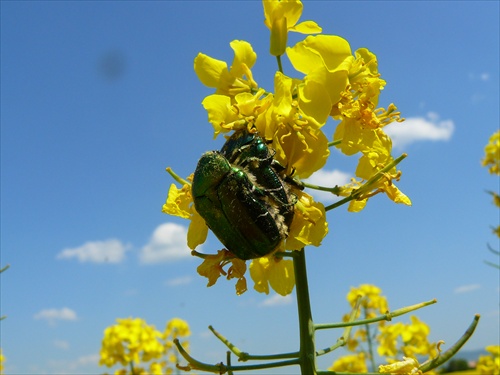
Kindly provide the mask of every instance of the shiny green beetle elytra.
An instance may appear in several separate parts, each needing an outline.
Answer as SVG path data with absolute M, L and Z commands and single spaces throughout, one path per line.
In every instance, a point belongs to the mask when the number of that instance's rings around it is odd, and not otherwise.
M 255 182 L 265 193 L 270 205 L 276 208 L 281 216 L 285 219 L 283 229 L 285 238 L 294 214 L 294 197 L 290 195 L 288 186 L 283 181 L 279 174 L 279 170 L 284 169 L 273 159 L 274 151 L 270 149 L 262 138 L 256 133 L 251 133 L 245 130 L 241 130 L 234 133 L 226 142 L 220 151 L 224 155 L 232 165 L 238 166 L 249 172 L 249 174 L 255 178 Z
M 266 202 L 266 191 L 254 185 L 247 172 L 240 168 L 232 165 L 222 154 L 216 151 L 211 151 L 202 155 L 195 171 L 192 186 L 193 198 L 196 210 L 205 220 L 208 226 L 225 246 L 230 251 L 239 258 L 244 260 L 261 257 L 274 251 L 284 237 L 282 227 L 282 217 L 276 213 L 276 208 Z

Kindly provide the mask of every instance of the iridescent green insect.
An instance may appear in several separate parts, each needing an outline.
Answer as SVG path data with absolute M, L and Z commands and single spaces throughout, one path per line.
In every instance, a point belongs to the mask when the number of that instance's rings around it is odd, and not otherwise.
M 245 131 L 238 131 L 231 136 L 222 147 L 221 152 L 228 160 L 231 164 L 242 168 L 255 178 L 254 183 L 265 192 L 264 197 L 268 200 L 268 204 L 278 210 L 279 214 L 283 217 L 285 226 L 282 226 L 285 238 L 292 220 L 294 212 L 293 208 L 295 203 L 294 198 L 289 192 L 289 186 L 281 179 L 279 172 L 284 168 L 273 159 L 274 155 L 274 151 L 269 148 L 265 142 L 258 134 Z
M 277 209 L 267 202 L 266 191 L 254 184 L 250 175 L 241 168 L 231 165 L 227 159 L 220 153 L 216 151 L 211 151 L 202 155 L 195 170 L 192 187 L 192 192 L 196 210 L 205 220 L 208 226 L 225 246 L 230 251 L 239 258 L 244 260 L 261 257 L 274 251 L 284 237 L 283 230 L 283 218 L 277 213 Z

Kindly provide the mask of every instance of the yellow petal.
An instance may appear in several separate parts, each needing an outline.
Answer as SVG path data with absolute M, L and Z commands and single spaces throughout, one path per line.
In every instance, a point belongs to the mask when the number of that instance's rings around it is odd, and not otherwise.
M 245 41 L 235 40 L 230 43 L 230 45 L 234 52 L 234 57 L 232 65 L 230 69 L 230 73 L 234 76 L 241 77 L 245 74 L 245 70 L 243 68 L 243 64 L 250 68 L 255 64 L 257 56 L 252 47 L 251 44 Z
M 218 88 L 220 80 L 224 72 L 227 72 L 227 66 L 226 62 L 219 60 L 213 58 L 201 53 L 199 53 L 194 61 L 194 69 L 198 77 L 203 84 L 209 87 Z
M 299 250 L 308 245 L 319 246 L 328 232 L 328 224 L 326 221 L 326 213 L 323 204 L 314 201 L 310 195 L 301 191 L 294 190 L 294 194 L 296 195 L 298 200 L 295 206 L 295 214 L 289 231 L 289 235 L 285 243 L 286 250 Z
M 192 202 L 192 198 L 185 193 L 187 192 L 183 189 L 178 189 L 175 184 L 171 184 L 166 202 L 162 208 L 162 212 L 170 215 L 177 216 L 187 219 L 190 217 L 190 211 L 189 206 Z
M 263 258 L 254 259 L 251 263 L 249 267 L 250 276 L 254 282 L 254 288 L 257 292 L 262 293 L 269 294 L 269 286 L 266 269 L 270 260 L 266 257 L 261 257 Z
M 220 133 L 229 131 L 223 127 L 225 124 L 229 123 L 238 119 L 236 115 L 231 109 L 231 98 L 225 95 L 212 94 L 206 97 L 202 102 L 203 107 L 205 108 L 208 114 L 208 119 L 214 128 L 214 135 L 215 137 Z
M 204 219 L 195 211 L 192 216 L 190 224 L 188 229 L 187 238 L 187 243 L 189 248 L 194 250 L 198 246 L 205 242 L 208 234 L 208 227 Z
M 349 43 L 344 39 L 338 36 L 330 35 L 318 35 L 316 36 L 309 36 L 304 40 L 298 43 L 293 48 L 287 48 L 287 55 L 295 69 L 306 74 L 322 66 L 331 72 L 338 68 L 343 66 L 343 61 L 352 56 Z
M 273 258 L 270 260 L 268 273 L 269 275 L 269 282 L 273 290 L 277 293 L 283 296 L 289 295 L 292 292 L 295 285 L 295 279 L 293 265 L 293 260 L 283 259 L 276 260 Z
M 295 25 L 294 27 L 290 28 L 290 31 L 292 31 L 304 34 L 310 34 L 321 33 L 322 29 L 316 22 L 312 21 L 305 21 Z

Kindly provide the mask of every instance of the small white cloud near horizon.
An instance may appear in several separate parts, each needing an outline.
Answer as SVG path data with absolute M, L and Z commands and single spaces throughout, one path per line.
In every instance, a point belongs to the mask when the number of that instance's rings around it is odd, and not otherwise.
M 191 258 L 191 251 L 187 245 L 187 228 L 181 225 L 173 223 L 165 223 L 158 226 L 154 231 L 149 242 L 140 250 L 139 259 L 142 264 L 152 264 L 166 262 L 177 261 L 182 259 Z
M 341 186 L 349 183 L 352 176 L 349 174 L 336 169 L 334 170 L 327 170 L 321 169 L 316 172 L 309 178 L 304 181 L 308 182 L 308 183 L 320 186 L 327 187 L 333 187 L 337 185 Z M 308 189 L 308 193 L 310 193 L 317 200 L 324 203 L 329 202 L 334 202 L 340 198 L 329 192 L 322 191 L 310 189 Z
M 54 325 L 58 321 L 75 321 L 78 319 L 75 311 L 69 308 L 65 307 L 64 308 L 58 309 L 53 308 L 51 309 L 44 309 L 34 315 L 34 320 L 46 320 L 50 325 Z
M 173 287 L 190 284 L 192 280 L 192 277 L 190 276 L 182 276 L 180 277 L 179 277 L 167 280 L 165 283 L 166 286 Z
M 459 294 L 471 292 L 481 288 L 480 284 L 468 284 L 470 285 L 466 285 L 460 286 L 454 289 L 454 293 L 457 294 Z
M 103 241 L 90 241 L 77 248 L 68 248 L 64 249 L 57 255 L 56 259 L 64 259 L 77 258 L 79 262 L 83 263 L 87 262 L 94 263 L 113 263 L 113 264 L 122 262 L 125 258 L 125 253 L 130 249 L 131 245 L 125 245 L 120 241 L 116 239 L 110 239 Z
M 259 306 L 266 307 L 271 307 L 287 305 L 292 303 L 293 301 L 292 295 L 282 296 L 278 294 L 276 294 L 266 299 L 259 304 Z
M 406 118 L 404 122 L 391 124 L 384 128 L 385 132 L 389 135 L 392 140 L 394 147 L 399 149 L 412 143 L 422 141 L 449 141 L 454 132 L 455 126 L 453 120 L 440 120 L 438 114 L 429 111 L 427 118 L 421 117 L 414 117 Z

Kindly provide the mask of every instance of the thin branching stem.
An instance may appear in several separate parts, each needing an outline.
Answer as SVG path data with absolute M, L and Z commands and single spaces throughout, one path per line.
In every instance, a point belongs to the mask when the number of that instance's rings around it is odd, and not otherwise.
M 441 353 L 438 357 L 426 362 L 419 367 L 419 371 L 420 370 L 425 373 L 439 366 L 447 361 L 460 350 L 460 349 L 468 340 L 472 335 L 476 328 L 480 318 L 480 314 L 476 314 L 472 322 L 467 329 L 460 339 L 449 349 L 443 353 Z
M 405 314 L 430 305 L 437 303 L 436 299 L 420 303 L 406 307 L 401 308 L 377 317 L 349 322 L 328 323 L 324 324 L 316 324 L 314 327 L 316 330 L 337 328 L 369 324 L 384 320 L 390 321 L 395 317 L 400 316 Z
M 329 211 L 353 200 L 359 199 L 363 197 L 363 194 L 365 194 L 374 188 L 376 182 L 383 178 L 388 172 L 398 164 L 405 158 L 407 157 L 407 154 L 403 154 L 395 159 L 390 163 L 386 166 L 380 170 L 373 176 L 369 179 L 360 187 L 352 191 L 350 195 L 336 202 L 331 205 L 325 207 L 325 211 Z
M 247 353 L 242 351 L 233 344 L 226 338 L 217 331 L 211 326 L 208 326 L 209 330 L 222 342 L 230 349 L 230 351 L 238 357 L 239 361 L 256 360 L 271 360 L 291 358 L 299 358 L 299 352 L 284 353 L 267 355 L 255 355 Z

